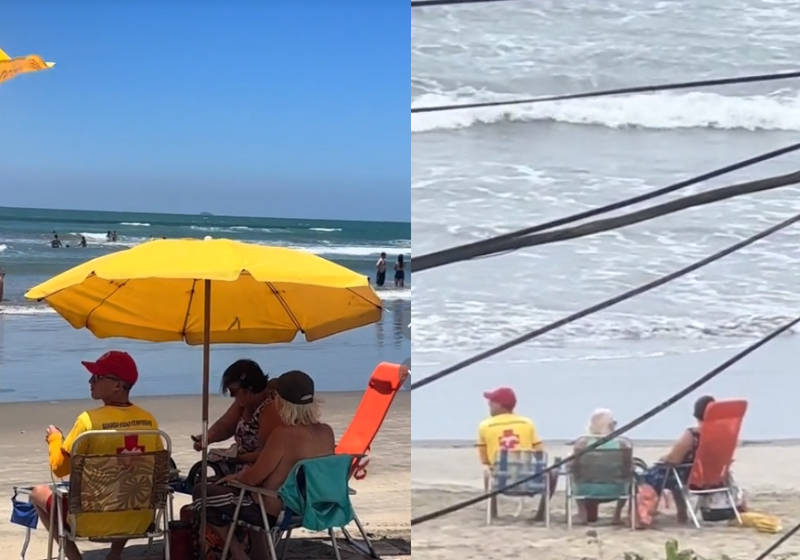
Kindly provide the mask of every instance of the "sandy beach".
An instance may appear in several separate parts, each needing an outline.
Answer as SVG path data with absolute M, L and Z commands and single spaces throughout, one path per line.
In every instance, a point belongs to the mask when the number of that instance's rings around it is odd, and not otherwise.
M 554 498 L 551 529 L 531 522 L 534 501 L 528 500 L 521 518 L 513 518 L 519 502 L 506 499 L 500 501 L 500 518 L 488 528 L 485 524 L 485 504 L 478 504 L 441 518 L 413 526 L 414 559 L 449 560 L 518 558 L 541 558 L 549 560 L 628 560 L 626 553 L 636 553 L 649 560 L 665 559 L 664 544 L 669 539 L 676 539 L 682 547 L 692 549 L 704 558 L 718 560 L 725 555 L 733 560 L 752 560 L 780 536 L 759 533 L 751 528 L 706 525 L 700 530 L 676 524 L 673 509 L 662 512 L 655 528 L 644 532 L 609 526 L 610 508 L 601 508 L 599 524 L 589 527 L 575 525 L 571 531 L 566 526 L 564 493 L 559 491 Z M 779 443 L 749 444 L 738 449 L 734 471 L 737 481 L 744 488 L 751 510 L 778 516 L 785 532 L 800 521 L 800 443 Z M 474 449 L 414 445 L 412 449 L 412 516 L 418 516 L 481 494 L 481 469 Z M 771 558 L 793 558 L 800 555 L 800 538 L 787 541 Z M 649 462 L 661 456 L 665 450 L 662 445 L 636 447 L 636 455 Z M 569 448 L 563 442 L 548 444 L 551 456 L 568 456 Z M 563 490 L 563 479 L 558 485 Z
M 410 559 L 410 458 L 409 441 L 411 414 L 409 393 L 400 393 L 373 445 L 367 479 L 352 483 L 358 493 L 353 500 L 356 509 L 382 558 Z M 35 484 L 49 481 L 44 431 L 49 423 L 68 431 L 80 411 L 94 405 L 89 401 L 66 401 L 57 403 L 11 403 L 0 406 L 0 450 L 4 459 L 0 471 L 0 485 L 11 498 L 12 487 Z M 153 412 L 162 427 L 173 438 L 173 455 L 180 469 L 186 472 L 199 458 L 199 454 L 192 450 L 189 436 L 200 431 L 200 398 L 195 396 L 136 399 L 134 393 L 134 401 Z M 350 393 L 324 394 L 323 414 L 325 421 L 331 424 L 338 435 L 342 434 L 350 421 L 362 394 Z M 6 522 L 10 516 L 10 500 L 0 501 L 0 518 L 7 520 L 0 525 L 0 546 L 5 551 L 1 557 L 5 559 L 17 558 L 24 538 L 24 528 Z M 311 559 L 333 558 L 331 549 L 318 538 L 298 539 L 290 544 L 287 557 Z M 27 556 L 27 560 L 41 560 L 46 557 L 46 532 L 41 529 L 34 532 Z M 98 560 L 105 557 L 103 545 L 86 544 L 82 548 L 85 560 Z M 214 396 L 211 401 L 211 419 L 217 418 L 231 402 L 227 398 Z M 129 545 L 123 558 L 144 558 L 145 545 Z M 175 501 L 176 511 L 189 500 L 187 496 L 178 496 Z M 160 548 L 149 557 L 162 559 Z M 357 558 L 357 555 L 342 551 L 345 558 Z

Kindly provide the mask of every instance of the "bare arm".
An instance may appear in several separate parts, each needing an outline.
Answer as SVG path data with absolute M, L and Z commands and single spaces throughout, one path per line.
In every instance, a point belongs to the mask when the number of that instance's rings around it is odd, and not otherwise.
M 681 464 L 693 445 L 693 438 L 691 432 L 686 429 L 670 450 L 661 460 L 662 462 L 673 465 L 677 465 Z
M 286 437 L 286 430 L 277 429 L 272 432 L 257 459 L 251 467 L 239 473 L 235 478 L 244 484 L 251 486 L 258 486 L 278 467 L 284 455 L 284 448 L 292 443 L 285 441 Z
M 478 452 L 480 461 L 485 466 L 491 466 L 491 462 L 488 457 L 486 439 L 482 429 L 479 428 L 478 438 L 477 443 Z
M 234 435 L 237 424 L 241 418 L 242 412 L 242 408 L 234 402 L 228 409 L 208 430 L 208 443 L 213 443 L 225 441 Z

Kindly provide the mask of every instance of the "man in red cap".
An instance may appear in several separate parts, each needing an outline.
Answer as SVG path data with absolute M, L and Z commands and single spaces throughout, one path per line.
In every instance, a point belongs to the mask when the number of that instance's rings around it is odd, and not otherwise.
M 112 430 L 120 432 L 119 436 L 100 436 L 84 438 L 76 451 L 81 454 L 107 455 L 144 453 L 163 449 L 161 437 L 153 435 L 127 435 L 123 432 L 138 432 L 158 429 L 158 424 L 151 413 L 131 403 L 129 399 L 129 393 L 138 380 L 138 371 L 135 361 L 127 352 L 109 351 L 94 362 L 81 362 L 90 374 L 89 381 L 92 399 L 102 401 L 104 406 L 82 412 L 71 430 L 65 437 L 56 426 L 49 426 L 46 431 L 51 470 L 56 477 L 63 478 L 70 475 L 70 457 L 76 440 L 82 433 L 98 430 Z M 143 534 L 153 522 L 152 512 L 142 511 L 129 513 L 84 513 L 78 520 L 77 533 L 99 537 L 111 535 Z M 31 497 L 44 527 L 50 527 L 50 514 L 55 515 L 53 508 L 53 495 L 48 485 L 34 487 Z M 126 543 L 116 540 L 112 544 L 107 560 L 118 560 Z M 81 560 L 81 555 L 74 543 L 68 541 L 65 553 L 69 560 Z
M 514 413 L 517 403 L 517 399 L 514 390 L 508 387 L 501 387 L 492 391 L 484 393 L 484 398 L 488 401 L 490 417 L 480 423 L 477 443 L 480 459 L 484 467 L 484 477 L 486 483 L 492 475 L 492 467 L 498 455 L 501 450 L 527 450 L 544 451 L 543 445 L 538 435 L 533 420 Z M 544 519 L 545 500 L 541 499 L 535 520 L 540 521 Z M 553 471 L 550 483 L 551 495 L 555 491 L 558 473 Z

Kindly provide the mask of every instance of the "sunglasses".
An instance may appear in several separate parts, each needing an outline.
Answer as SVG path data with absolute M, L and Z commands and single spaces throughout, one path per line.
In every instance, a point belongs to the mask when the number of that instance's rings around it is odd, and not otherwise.
M 90 385 L 91 384 L 95 384 L 99 382 L 100 380 L 105 379 L 111 380 L 117 382 L 122 382 L 122 380 L 112 375 L 103 375 L 105 376 L 92 375 L 89 380 Z

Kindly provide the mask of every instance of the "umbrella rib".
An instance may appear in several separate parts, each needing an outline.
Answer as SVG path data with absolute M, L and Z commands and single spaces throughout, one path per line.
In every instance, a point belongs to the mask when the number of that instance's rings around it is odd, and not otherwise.
M 350 288 L 346 288 L 347 292 L 348 291 L 357 297 L 379 309 L 383 309 L 383 305 L 377 305 L 357 292 Z
M 89 323 L 94 312 L 98 309 L 104 304 L 113 296 L 123 287 L 127 284 L 128 280 L 124 280 L 120 285 L 118 285 L 114 291 L 103 298 L 92 310 L 87 313 L 86 318 L 84 324 L 84 328 L 89 329 Z M 91 276 L 96 276 L 93 272 Z
M 180 334 L 183 336 L 184 340 L 186 339 L 186 332 L 188 325 L 191 309 L 193 303 L 193 299 L 195 294 L 197 279 L 192 279 L 192 287 L 189 296 L 188 300 L 187 309 L 185 315 L 183 327 Z
M 290 319 L 294 324 L 298 331 L 305 334 L 304 330 L 297 319 L 292 312 L 289 306 L 285 300 L 281 296 L 279 291 L 275 288 L 273 284 L 269 282 L 264 282 L 279 302 L 287 314 Z

